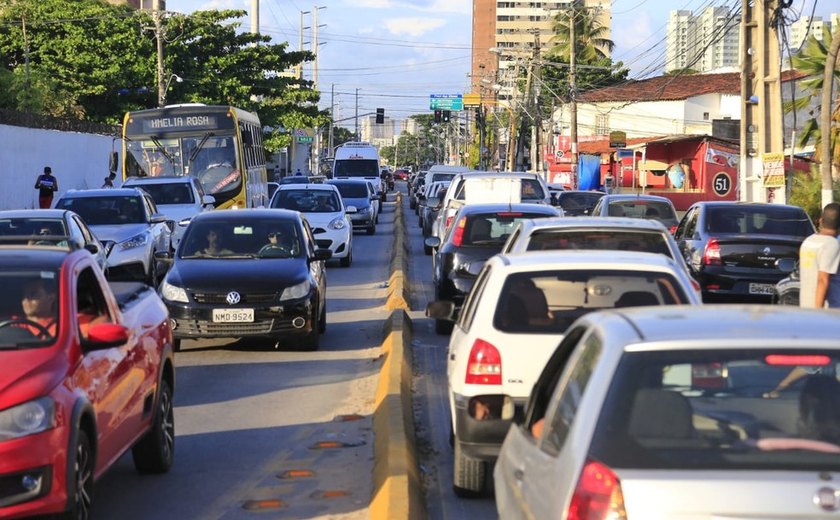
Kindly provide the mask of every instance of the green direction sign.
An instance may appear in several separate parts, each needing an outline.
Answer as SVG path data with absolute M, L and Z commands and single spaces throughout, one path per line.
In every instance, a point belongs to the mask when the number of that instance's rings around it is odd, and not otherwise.
M 314 139 L 312 136 L 297 136 L 295 140 L 299 143 L 312 143 Z
M 463 110 L 463 94 L 432 94 L 430 97 L 430 110 L 446 110 L 459 111 Z

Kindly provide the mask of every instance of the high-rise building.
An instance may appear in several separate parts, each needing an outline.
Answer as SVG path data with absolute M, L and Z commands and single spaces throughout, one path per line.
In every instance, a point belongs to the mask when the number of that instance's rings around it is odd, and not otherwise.
M 737 67 L 739 59 L 739 28 L 740 16 L 734 11 L 724 7 L 708 7 L 695 16 L 691 11 L 670 11 L 667 28 L 665 72 L 688 69 L 704 73 L 729 67 Z
M 379 147 L 393 144 L 393 139 L 396 134 L 399 127 L 398 121 L 386 116 L 383 124 L 376 124 L 376 117 L 372 115 L 364 118 L 360 118 L 360 140 L 369 142 Z
M 517 63 L 533 56 L 535 42 L 539 42 L 540 54 L 544 55 L 555 44 L 553 26 L 555 17 L 561 10 L 570 8 L 573 2 L 578 9 L 593 9 L 602 27 L 608 28 L 605 38 L 610 38 L 610 0 L 563 0 L 529 1 L 473 0 L 472 61 L 471 78 L 472 92 L 481 93 L 484 100 L 496 96 L 503 104 L 513 96 Z
M 832 13 L 830 21 L 825 21 L 820 17 L 814 17 L 804 16 L 795 21 L 790 27 L 789 39 L 791 49 L 796 50 L 800 48 L 804 43 L 806 37 L 814 36 L 819 41 L 823 41 L 823 29 L 828 28 L 830 33 L 834 29 L 840 27 L 840 13 Z

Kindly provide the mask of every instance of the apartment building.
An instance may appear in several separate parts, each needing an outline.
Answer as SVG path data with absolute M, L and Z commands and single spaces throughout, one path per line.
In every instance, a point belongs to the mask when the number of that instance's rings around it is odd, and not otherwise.
M 375 124 L 376 117 L 372 115 L 360 119 L 360 140 L 369 142 L 378 147 L 392 145 L 394 141 L 394 136 L 397 135 L 400 129 L 399 121 L 386 116 L 383 124 Z
M 708 72 L 738 66 L 739 56 L 739 27 L 740 17 L 737 12 L 724 7 L 708 7 L 696 15 L 691 11 L 679 10 L 670 12 L 667 27 L 665 72 L 686 69 L 691 69 L 700 72 Z
M 472 60 L 471 83 L 473 92 L 481 93 L 483 99 L 498 97 L 499 102 L 504 104 L 509 101 L 514 92 L 513 85 L 518 63 L 529 60 L 533 56 L 534 46 L 538 41 L 541 55 L 545 53 L 554 45 L 553 19 L 561 10 L 570 8 L 573 2 L 578 9 L 595 9 L 602 26 L 610 28 L 610 0 L 563 0 L 527 1 L 473 0 Z M 497 52 L 490 52 L 491 47 Z
M 840 27 L 840 13 L 831 13 L 830 20 L 825 21 L 820 17 L 803 16 L 790 26 L 789 39 L 791 49 L 799 49 L 804 43 L 806 37 L 815 36 L 819 41 L 823 41 L 823 31 L 826 27 L 830 32 L 834 29 Z

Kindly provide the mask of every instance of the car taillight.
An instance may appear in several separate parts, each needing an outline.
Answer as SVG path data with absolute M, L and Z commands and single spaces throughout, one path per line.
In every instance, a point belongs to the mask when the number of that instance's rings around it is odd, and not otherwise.
M 673 235 L 676 231 L 678 226 L 676 225 L 674 225 L 669 228 L 669 232 Z
M 468 360 L 465 380 L 465 384 L 493 385 L 500 385 L 502 381 L 502 373 L 501 358 L 498 350 L 492 344 L 480 339 L 476 339 L 470 352 Z
M 702 261 L 704 265 L 722 265 L 721 258 L 720 247 L 717 238 L 710 238 L 707 243 L 704 252 Z
M 710 389 L 725 388 L 727 383 L 728 373 L 727 367 L 723 364 L 719 362 L 704 364 L 693 364 L 691 367 L 691 382 L 692 388 L 701 388 Z
M 459 247 L 462 245 L 464 232 L 465 231 L 466 217 L 462 217 L 457 224 L 453 232 L 453 239 L 452 241 L 454 246 Z M 452 219 L 450 217 L 448 220 Z
M 449 215 L 451 216 L 447 216 L 445 223 L 445 229 L 448 229 L 450 226 L 454 218 L 454 215 Z
M 600 520 L 627 519 L 620 482 L 614 472 L 604 464 L 589 460 L 585 465 L 582 471 L 570 504 L 568 514 L 568 520 Z
M 765 356 L 765 361 L 768 365 L 785 366 L 828 366 L 831 362 L 831 357 L 824 355 L 771 355 L 773 354 Z

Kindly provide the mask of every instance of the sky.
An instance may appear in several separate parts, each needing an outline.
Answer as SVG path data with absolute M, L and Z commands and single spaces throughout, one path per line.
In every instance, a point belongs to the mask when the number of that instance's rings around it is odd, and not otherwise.
M 302 11 L 310 11 L 303 15 L 304 28 L 313 26 L 312 12 L 318 5 L 318 87 L 322 94 L 321 108 L 329 107 L 334 99 L 337 120 L 348 118 L 341 126 L 352 126 L 358 94 L 358 111 L 360 115 L 385 107 L 387 117 L 402 119 L 417 113 L 429 113 L 429 95 L 434 94 L 456 94 L 469 92 L 472 0 L 321 0 L 321 5 L 300 0 L 260 0 L 260 31 L 278 43 L 288 41 L 290 50 L 298 50 Z M 687 10 L 697 12 L 710 5 L 739 4 L 741 0 L 612 0 L 612 39 L 616 45 L 612 58 L 631 68 L 630 78 L 644 78 L 661 74 L 654 64 L 664 60 L 667 19 L 671 10 Z M 251 9 L 252 0 L 167 0 L 167 10 L 185 13 L 209 9 Z M 827 19 L 830 12 L 840 10 L 835 0 L 794 0 L 789 17 L 808 16 L 816 4 L 815 15 Z M 304 48 L 312 51 L 312 29 L 304 29 Z M 313 80 L 312 65 L 308 64 L 303 72 L 306 79 Z M 250 16 L 241 19 L 244 30 L 250 29 Z

